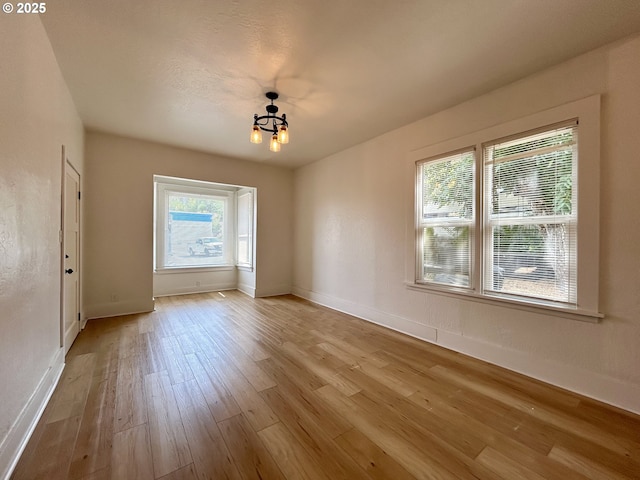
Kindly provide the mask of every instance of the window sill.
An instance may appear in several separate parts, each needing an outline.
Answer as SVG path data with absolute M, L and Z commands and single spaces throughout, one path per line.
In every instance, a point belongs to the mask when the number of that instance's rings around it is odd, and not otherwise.
M 223 271 L 230 271 L 235 269 L 236 267 L 232 265 L 228 265 L 219 265 L 211 266 L 213 265 L 201 266 L 179 267 L 169 267 L 156 269 L 154 272 L 156 274 L 165 274 L 188 273 L 210 272 Z
M 481 295 L 473 291 L 460 288 L 455 290 L 451 290 L 413 282 L 405 282 L 405 286 L 410 290 L 419 291 L 471 301 L 504 307 L 508 307 L 529 312 L 541 314 L 548 314 L 559 317 L 593 323 L 597 323 L 605 316 L 602 313 L 570 308 L 565 308 L 555 305 L 538 302 L 528 302 L 488 295 Z
M 237 270 L 242 271 L 249 272 L 253 272 L 254 270 L 253 266 L 251 265 L 236 265 Z

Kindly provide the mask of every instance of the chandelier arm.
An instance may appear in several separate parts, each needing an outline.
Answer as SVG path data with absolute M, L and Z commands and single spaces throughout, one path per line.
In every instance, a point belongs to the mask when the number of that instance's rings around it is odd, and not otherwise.
M 255 115 L 254 118 L 254 125 L 259 126 L 261 130 L 269 132 L 274 132 L 273 124 L 270 128 L 265 128 L 265 126 L 268 126 L 273 119 L 276 127 L 283 126 L 287 126 L 288 128 L 288 123 L 284 114 L 282 117 L 278 116 L 268 115 L 259 116 Z M 265 123 L 259 123 L 263 121 Z

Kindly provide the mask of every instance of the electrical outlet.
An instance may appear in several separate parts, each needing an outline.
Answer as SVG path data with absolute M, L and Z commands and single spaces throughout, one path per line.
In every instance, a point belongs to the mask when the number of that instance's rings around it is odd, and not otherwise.
M 196 281 L 196 287 L 200 287 L 201 286 L 201 282 L 200 281 Z
M 118 300 L 118 295 L 116 294 L 111 294 L 110 297 L 110 301 L 113 302 L 117 302 Z

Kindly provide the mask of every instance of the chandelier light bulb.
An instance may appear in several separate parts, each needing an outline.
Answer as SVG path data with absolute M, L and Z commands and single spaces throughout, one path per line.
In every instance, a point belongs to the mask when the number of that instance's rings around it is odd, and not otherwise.
M 278 141 L 278 136 L 275 134 L 274 134 L 271 139 L 270 144 L 270 150 L 273 152 L 279 152 L 281 148 L 280 145 L 280 143 Z
M 251 143 L 253 143 L 258 144 L 262 142 L 262 134 L 260 129 L 258 125 L 253 125 L 250 139 Z
M 289 135 L 287 126 L 283 125 L 282 125 L 278 133 L 278 142 L 281 144 L 285 144 L 289 143 Z

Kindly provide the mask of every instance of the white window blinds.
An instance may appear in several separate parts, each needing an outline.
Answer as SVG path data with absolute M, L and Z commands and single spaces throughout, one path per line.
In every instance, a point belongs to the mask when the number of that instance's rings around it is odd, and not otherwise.
M 520 296 L 575 305 L 577 285 L 577 196 L 577 124 L 573 122 L 516 138 L 501 140 L 484 145 L 484 248 L 483 289 L 494 294 Z

